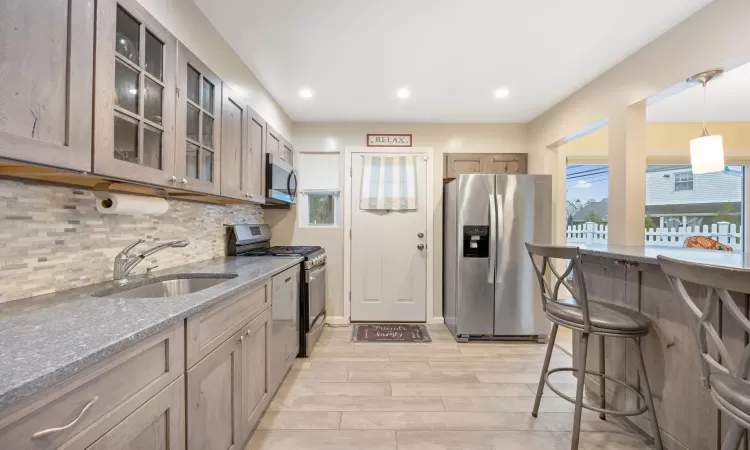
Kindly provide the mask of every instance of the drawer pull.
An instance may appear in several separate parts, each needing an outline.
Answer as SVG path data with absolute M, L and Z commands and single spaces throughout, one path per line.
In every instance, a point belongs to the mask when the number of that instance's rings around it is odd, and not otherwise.
M 38 439 L 57 432 L 63 431 L 74 426 L 83 416 L 89 408 L 97 402 L 100 397 L 96 396 L 86 404 L 79 414 L 73 421 L 68 424 L 64 426 L 55 428 L 51 428 L 37 432 L 32 435 L 31 439 Z
M 292 278 L 291 276 L 285 279 L 285 283 L 290 282 Z

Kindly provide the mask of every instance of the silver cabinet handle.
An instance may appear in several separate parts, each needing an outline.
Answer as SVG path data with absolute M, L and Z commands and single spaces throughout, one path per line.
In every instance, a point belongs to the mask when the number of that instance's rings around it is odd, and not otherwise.
M 181 184 L 186 185 L 188 182 L 186 178 L 182 178 L 182 180 L 180 182 Z
M 418 250 L 422 250 L 426 247 L 422 244 L 418 244 L 417 246 Z
M 173 175 L 169 180 L 171 183 L 175 183 L 177 181 L 177 177 Z
M 68 424 L 64 426 L 55 428 L 51 428 L 34 433 L 31 437 L 31 439 L 38 439 L 57 432 L 63 431 L 74 426 L 83 416 L 89 408 L 97 402 L 100 397 L 96 396 L 86 404 L 79 414 L 73 421 Z
M 244 339 L 244 335 L 241 335 L 238 340 L 238 342 L 242 342 Z

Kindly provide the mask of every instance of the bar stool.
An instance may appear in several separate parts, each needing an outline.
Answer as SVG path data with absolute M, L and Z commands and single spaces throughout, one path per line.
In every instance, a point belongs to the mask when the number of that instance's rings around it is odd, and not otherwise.
M 701 369 L 701 379 L 705 388 L 709 390 L 712 399 L 718 408 L 729 416 L 732 420 L 722 445 L 722 450 L 735 450 L 740 446 L 745 429 L 750 429 L 750 382 L 747 375 L 750 370 L 750 345 L 745 345 L 738 364 L 731 355 L 722 341 L 721 334 L 713 325 L 721 309 L 732 316 L 746 333 L 750 332 L 750 322 L 731 296 L 728 291 L 750 294 L 750 270 L 730 268 L 688 262 L 662 256 L 658 256 L 659 263 L 677 296 L 682 299 L 694 336 Z M 685 283 L 699 288 L 700 300 L 696 302 L 688 291 Z M 709 339 L 720 356 L 719 360 L 709 353 Z
M 603 421 L 607 414 L 615 416 L 634 416 L 649 411 L 655 448 L 659 450 L 663 448 L 652 397 L 638 338 L 647 335 L 650 330 L 650 321 L 645 315 L 621 306 L 588 300 L 581 264 L 580 248 L 540 245 L 525 243 L 540 284 L 544 311 L 553 324 L 532 412 L 532 417 L 537 417 L 545 384 L 559 396 L 575 404 L 571 450 L 578 450 L 582 412 L 583 408 L 598 412 Z M 604 373 L 604 348 L 603 341 L 604 337 L 633 339 L 638 355 L 638 371 L 642 384 L 643 394 L 625 382 Z M 560 368 L 548 369 L 559 325 L 580 332 L 580 354 L 578 364 L 584 374 L 575 368 Z M 620 411 L 606 408 L 605 379 L 620 385 L 632 391 L 642 399 L 645 405 L 636 410 Z M 578 373 L 575 399 L 564 394 L 552 385 L 548 379 L 551 374 L 564 371 Z M 583 394 L 585 374 L 599 377 L 599 406 L 583 404 Z M 585 368 L 590 335 L 601 336 L 599 372 L 590 371 Z M 573 299 L 558 299 L 561 285 L 572 294 Z M 554 267 L 554 261 L 566 262 L 566 269 L 561 275 Z M 575 288 L 568 282 L 567 277 L 573 277 Z

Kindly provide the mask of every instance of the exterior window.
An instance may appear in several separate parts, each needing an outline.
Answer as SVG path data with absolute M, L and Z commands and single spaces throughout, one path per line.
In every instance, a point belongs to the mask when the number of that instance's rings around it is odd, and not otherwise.
M 566 170 L 566 230 L 567 242 L 572 245 L 580 243 L 606 243 L 607 239 L 608 217 L 608 165 L 580 164 L 568 164 Z
M 648 165 L 646 169 L 646 212 L 645 223 L 646 245 L 724 249 L 729 248 L 735 251 L 741 251 L 743 247 L 743 212 L 744 198 L 743 191 L 745 170 L 743 166 L 726 166 L 724 172 L 694 175 L 689 165 Z
M 687 191 L 685 190 L 693 191 L 693 172 L 675 172 L 674 175 L 674 191 Z
M 306 193 L 307 219 L 308 226 L 327 226 L 336 225 L 336 218 L 337 200 L 338 196 L 334 193 Z
M 299 153 L 299 177 L 300 195 L 298 203 L 299 222 L 302 226 L 315 227 L 334 227 L 339 226 L 340 208 L 340 198 L 339 153 Z

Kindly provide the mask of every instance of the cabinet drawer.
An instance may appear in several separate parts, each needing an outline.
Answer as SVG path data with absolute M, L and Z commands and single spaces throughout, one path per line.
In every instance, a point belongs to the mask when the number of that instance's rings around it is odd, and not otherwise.
M 267 280 L 265 283 L 235 295 L 206 310 L 188 318 L 186 331 L 187 341 L 187 367 L 190 368 L 216 348 L 244 325 L 257 316 L 265 309 L 271 305 L 270 284 Z
M 58 386 L 51 388 L 31 403 L 0 421 L 0 442 L 3 448 L 18 450 L 33 449 L 84 449 L 181 375 L 184 370 L 184 327 L 181 323 L 140 343 L 116 355 Z

